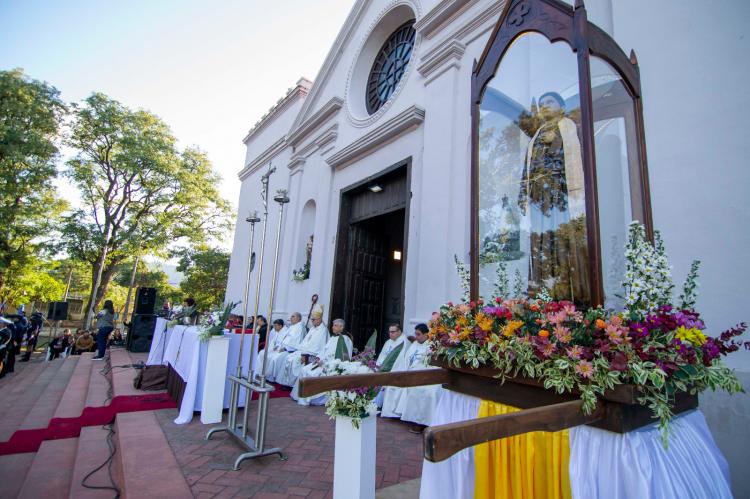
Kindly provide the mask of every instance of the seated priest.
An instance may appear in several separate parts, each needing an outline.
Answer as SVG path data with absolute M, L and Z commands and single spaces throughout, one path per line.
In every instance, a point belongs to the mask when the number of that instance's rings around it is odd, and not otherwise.
M 276 381 L 281 375 L 285 367 L 285 362 L 289 354 L 297 350 L 305 335 L 305 328 L 301 321 L 301 314 L 298 312 L 293 312 L 290 317 L 290 325 L 283 336 L 279 341 L 273 340 L 273 344 L 268 353 L 268 358 L 266 372 L 267 379 L 271 381 Z
M 403 421 L 407 421 L 414 424 L 409 430 L 415 433 L 421 433 L 425 426 L 430 425 L 435 412 L 441 388 L 439 384 L 404 388 L 395 412 L 400 414 Z M 426 340 L 429 329 L 426 324 L 418 324 L 415 329 L 415 340 L 406 356 L 407 370 L 437 369 L 437 367 L 429 365 L 430 355 L 430 346 Z
M 381 351 L 376 360 L 379 372 L 389 372 L 396 367 L 398 371 L 403 363 L 403 359 L 408 348 L 408 343 L 405 344 L 406 339 L 399 324 L 393 323 L 388 327 L 389 338 L 383 346 Z M 383 406 L 384 390 L 381 390 L 374 402 L 379 409 Z
M 402 401 L 406 388 L 388 386 L 383 390 L 383 402 L 381 414 L 382 417 L 401 418 L 401 411 Z M 410 345 L 406 346 L 407 349 L 404 355 L 399 357 L 391 370 L 394 371 L 405 371 L 419 369 L 422 367 L 411 367 L 415 361 L 415 352 L 421 349 L 421 344 L 417 341 L 413 341 Z M 415 328 L 415 332 L 414 339 L 419 338 L 422 333 L 422 343 L 426 348 L 426 332 L 428 329 L 425 324 L 418 324 Z
M 269 368 L 270 366 L 272 356 L 272 352 L 278 350 L 281 346 L 281 344 L 288 333 L 288 329 L 285 325 L 283 319 L 277 319 L 272 322 L 272 326 L 269 337 L 268 342 L 266 346 L 270 349 L 268 356 L 266 369 L 267 373 L 271 372 Z M 265 353 L 265 348 L 258 352 L 257 363 L 262 364 Z
M 350 360 L 352 356 L 353 344 L 351 338 L 348 333 L 344 331 L 346 322 L 342 319 L 335 319 L 333 323 L 330 337 L 321 356 L 318 357 L 313 361 L 302 367 L 300 377 L 316 377 L 323 376 L 323 365 L 333 359 L 344 360 Z M 311 397 L 299 397 L 299 380 L 298 378 L 291 393 L 291 397 L 301 405 L 323 405 L 326 400 L 326 395 L 318 395 Z
M 276 382 L 285 386 L 293 387 L 297 379 L 300 375 L 303 366 L 316 357 L 321 357 L 329 338 L 329 332 L 322 320 L 323 310 L 322 305 L 318 305 L 311 315 L 311 321 L 313 326 L 299 345 L 296 351 L 288 355 L 285 361 L 284 368 L 280 375 L 276 377 Z

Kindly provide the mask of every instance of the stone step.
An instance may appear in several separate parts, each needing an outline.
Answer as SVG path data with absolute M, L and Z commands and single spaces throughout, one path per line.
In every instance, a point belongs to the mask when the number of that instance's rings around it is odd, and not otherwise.
M 131 367 L 117 367 L 119 366 L 132 365 L 133 363 L 130 353 L 123 348 L 116 349 L 110 349 L 110 363 L 112 367 L 111 371 L 114 396 L 141 395 L 147 393 L 133 387 L 133 380 L 139 371 Z M 157 392 L 148 392 L 152 394 Z
M 60 373 L 67 360 L 57 359 L 52 362 L 44 364 L 36 377 L 27 381 L 13 396 L 3 399 L 0 408 L 0 441 L 7 441 L 15 431 L 22 427 L 27 428 L 24 424 L 27 418 L 46 391 L 51 382 L 61 376 Z
M 23 390 L 23 386 L 31 380 L 32 382 L 45 367 L 45 362 L 37 361 L 27 363 L 16 362 L 16 373 L 8 374 L 0 381 L 0 397 L 4 399 L 12 394 Z
M 192 494 L 168 443 L 160 427 L 153 410 L 138 412 L 117 414 L 116 421 L 117 458 L 119 458 L 123 480 L 122 498 L 156 497 L 169 498 L 191 498 Z
M 34 405 L 18 429 L 31 429 L 46 428 L 50 420 L 54 415 L 77 365 L 80 356 L 70 356 L 63 360 L 62 365 L 56 373 L 48 382 L 46 386 Z
M 78 443 L 78 438 L 44 441 L 30 464 L 29 468 L 18 497 L 22 499 L 49 499 L 66 497 L 70 489 Z
M 85 406 L 91 374 L 92 366 L 92 354 L 88 353 L 79 356 L 76 365 L 58 405 L 54 413 L 54 417 L 59 418 L 75 418 L 80 416 Z
M 37 453 L 23 453 L 10 455 L 0 456 L 0 484 L 2 484 L 2 492 L 1 496 L 5 498 L 13 498 L 17 497 L 19 493 L 36 454 Z
M 82 482 L 86 476 L 106 461 L 111 453 L 107 440 L 109 430 L 99 426 L 82 428 L 78 443 L 69 495 L 69 499 L 111 499 L 115 494 L 114 490 L 106 488 L 93 489 L 84 486 Z M 109 465 L 105 465 L 86 480 L 86 485 L 98 487 L 112 487 Z M 122 490 L 122 477 L 116 465 L 118 461 L 115 453 L 112 461 L 111 474 L 117 488 Z M 116 442 L 113 435 L 112 440 L 114 446 Z

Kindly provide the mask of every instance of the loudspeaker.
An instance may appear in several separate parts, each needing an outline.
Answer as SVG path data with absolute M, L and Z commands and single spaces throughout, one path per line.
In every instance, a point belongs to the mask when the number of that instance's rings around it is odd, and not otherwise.
M 154 332 L 157 316 L 153 314 L 136 314 L 133 315 L 129 330 L 127 341 L 127 349 L 132 352 L 149 352 Z
M 61 302 L 52 302 L 48 304 L 48 310 L 47 319 L 51 321 L 58 321 L 67 320 L 68 314 L 68 301 L 63 301 Z
M 137 289 L 135 309 L 134 310 L 134 314 L 153 314 L 154 312 L 156 297 L 156 288 L 147 288 L 141 287 Z

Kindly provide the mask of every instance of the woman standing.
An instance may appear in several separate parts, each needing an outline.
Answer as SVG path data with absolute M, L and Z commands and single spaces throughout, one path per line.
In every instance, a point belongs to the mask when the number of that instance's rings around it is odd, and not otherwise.
M 97 333 L 96 341 L 97 339 L 98 353 L 92 360 L 101 360 L 104 358 L 108 337 L 114 328 L 114 310 L 112 300 L 106 300 L 102 309 L 97 315 L 96 323 Z

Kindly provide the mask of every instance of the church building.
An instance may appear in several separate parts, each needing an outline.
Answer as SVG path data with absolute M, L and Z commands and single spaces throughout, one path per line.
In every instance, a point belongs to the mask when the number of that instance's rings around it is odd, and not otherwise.
M 448 300 L 459 301 L 463 292 L 454 259 L 470 265 L 473 251 L 481 280 L 479 293 L 488 297 L 498 265 L 504 265 L 510 280 L 529 290 L 543 286 L 560 299 L 619 307 L 618 289 L 628 224 L 636 218 L 662 233 L 678 288 L 696 258 L 702 262 L 698 306 L 712 335 L 749 318 L 743 292 L 750 278 L 746 247 L 750 247 L 750 170 L 745 109 L 750 108 L 750 96 L 743 84 L 750 79 L 750 37 L 746 36 L 750 4 L 737 0 L 713 5 L 698 1 L 592 0 L 574 2 L 590 23 L 614 40 L 630 66 L 624 79 L 613 60 L 591 57 L 589 95 L 580 96 L 577 53 L 563 40 L 532 32 L 513 41 L 477 102 L 472 75 L 506 3 L 494 0 L 356 0 L 314 82 L 301 78 L 245 136 L 246 158 L 238 177 L 242 183 L 226 301 L 243 301 L 251 247 L 249 214 L 257 210 L 263 219 L 262 177 L 270 173 L 267 223 L 262 268 L 260 262 L 263 222 L 256 223 L 249 303 L 253 308 L 258 271 L 262 271 L 259 301 L 262 315 L 287 319 L 293 311 L 308 315 L 313 294 L 324 307 L 324 321 L 343 317 L 358 349 L 376 329 L 381 344 L 387 337 L 387 324 L 397 322 L 409 333 Z M 750 485 L 742 473 L 745 449 L 749 446 L 750 403 L 747 397 L 708 393 L 700 402 L 716 440 L 730 464 L 735 495 L 750 494 Z M 596 203 L 584 194 L 584 175 L 576 169 L 584 148 L 575 127 L 583 98 L 592 100 L 598 193 Z M 288 192 L 281 227 L 273 311 L 269 304 L 280 207 L 272 198 L 280 188 Z M 739 352 L 727 361 L 750 391 L 750 352 Z M 507 17 L 507 23 L 528 23 L 534 14 L 521 1 Z M 547 129 L 539 121 L 556 112 L 566 116 Z M 539 163 L 558 165 L 549 178 L 539 176 Z M 472 174 L 472 154 L 477 154 L 481 170 Z M 489 171 L 493 161 L 509 165 L 505 170 Z M 477 199 L 472 199 L 472 181 L 480 182 Z M 472 226 L 479 234 L 472 243 Z

